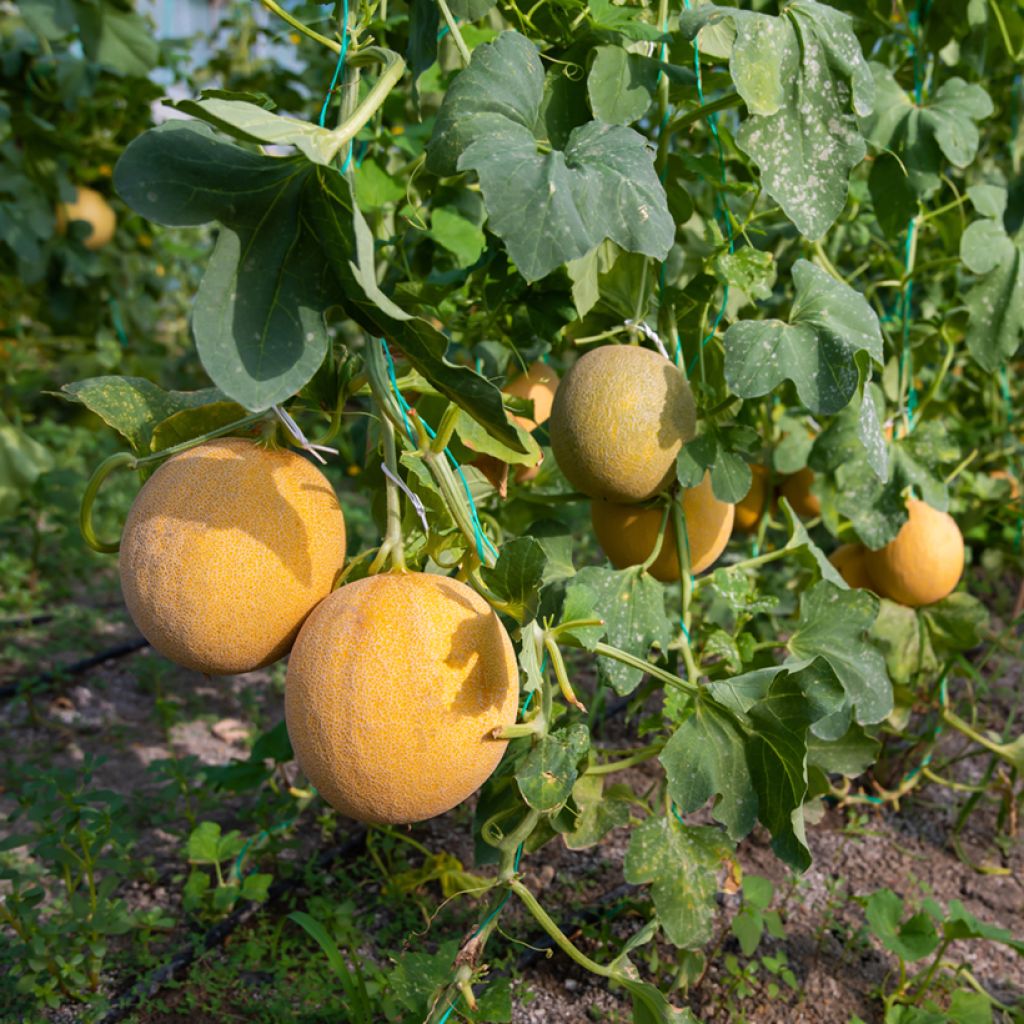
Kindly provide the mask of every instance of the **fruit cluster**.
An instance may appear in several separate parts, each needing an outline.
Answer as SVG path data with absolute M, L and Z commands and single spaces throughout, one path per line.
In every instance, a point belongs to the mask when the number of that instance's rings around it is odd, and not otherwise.
M 346 557 L 345 520 L 332 485 L 314 465 L 294 452 L 272 449 L 247 439 L 229 437 L 210 441 L 169 458 L 145 484 L 133 504 L 122 536 L 120 570 L 124 597 L 133 620 L 155 649 L 183 666 L 212 675 L 245 672 L 270 664 L 291 651 L 286 681 L 285 710 L 288 730 L 300 767 L 329 803 L 350 816 L 369 822 L 410 822 L 441 814 L 471 795 L 494 770 L 507 744 L 492 734 L 516 720 L 519 674 L 511 641 L 494 610 L 466 584 L 442 576 L 413 572 L 376 575 L 332 589 Z
M 670 486 L 675 477 L 677 455 L 696 432 L 696 410 L 691 388 L 679 368 L 657 353 L 637 347 L 616 345 L 593 349 L 574 363 L 555 395 L 550 424 L 551 446 L 559 467 L 572 485 L 591 499 L 591 517 L 596 539 L 617 569 L 647 563 L 653 577 L 666 582 L 678 580 L 681 569 L 677 533 L 668 528 L 672 511 L 650 500 Z M 708 473 L 697 487 L 683 490 L 675 499 L 682 510 L 683 535 L 690 572 L 699 573 L 714 563 L 727 545 L 733 529 L 735 507 L 714 497 Z

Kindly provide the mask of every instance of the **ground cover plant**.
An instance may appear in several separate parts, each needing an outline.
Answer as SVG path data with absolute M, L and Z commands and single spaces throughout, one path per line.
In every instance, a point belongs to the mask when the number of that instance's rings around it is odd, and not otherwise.
M 1024 895 L 1020 841 L 1022 544 L 1020 386 L 1024 18 L 1010 0 L 615 4 L 607 0 L 237 3 L 225 11 L 202 68 L 126 2 L 12 4 L 2 23 L 0 318 L 5 356 L 0 449 L 6 825 L 0 843 L 0 1011 L 5 1019 L 509 1020 L 1006 1022 L 1024 1020 Z

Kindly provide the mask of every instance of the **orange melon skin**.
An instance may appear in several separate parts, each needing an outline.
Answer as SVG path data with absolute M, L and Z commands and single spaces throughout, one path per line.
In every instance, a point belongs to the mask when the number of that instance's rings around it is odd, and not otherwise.
M 644 507 L 617 504 L 594 499 L 591 504 L 591 517 L 596 537 L 612 564 L 619 569 L 643 563 L 654 549 L 663 517 L 663 510 L 660 506 Z M 717 500 L 713 495 L 709 474 L 697 487 L 682 491 L 682 498 L 692 574 L 696 575 L 711 566 L 725 549 L 732 532 L 734 521 L 734 505 Z M 670 518 L 659 554 L 647 571 L 661 582 L 679 581 L 680 563 L 675 535 Z
M 751 486 L 747 494 L 735 507 L 735 517 L 734 528 L 737 532 L 748 533 L 755 531 L 764 512 L 768 495 L 770 472 L 766 467 L 758 465 L 751 466 L 752 476 Z
M 59 204 L 56 215 L 57 233 L 64 234 L 70 221 L 84 221 L 90 224 L 92 230 L 83 240 L 83 245 L 90 250 L 97 250 L 108 244 L 113 237 L 116 227 L 116 215 L 106 200 L 99 192 L 87 187 L 77 187 L 75 199 L 71 203 Z
M 810 492 L 810 487 L 814 480 L 814 474 L 809 468 L 805 467 L 786 478 L 782 483 L 780 490 L 798 516 L 805 519 L 820 516 L 821 512 L 820 498 Z
M 696 410 L 691 388 L 679 368 L 657 353 L 634 346 L 610 345 L 589 351 L 571 367 L 556 392 L 549 427 L 550 440 L 555 460 L 570 483 L 587 496 L 625 504 L 643 502 L 669 485 L 674 475 L 676 458 L 683 444 L 695 436 Z
M 991 479 L 1008 481 L 1011 489 L 1010 498 L 1014 500 L 1018 499 L 1021 493 L 1020 484 L 1016 477 L 1008 471 L 1004 469 L 1000 469 L 988 473 Z
M 120 549 L 120 576 L 125 601 L 134 623 L 157 651 L 184 667 L 211 675 L 240 674 L 277 661 L 289 650 L 307 614 L 329 593 L 346 554 L 344 517 L 329 481 L 307 460 L 291 451 L 267 449 L 248 439 L 227 437 L 213 440 L 172 457 L 151 476 L 136 497 L 125 524 Z
M 409 823 L 440 815 L 468 798 L 494 771 L 508 743 L 490 738 L 491 731 L 515 722 L 519 689 L 517 664 L 510 638 L 492 608 L 468 586 L 449 578 L 423 572 L 372 576 L 338 588 L 318 606 L 302 628 L 289 660 L 285 696 L 286 726 L 300 767 L 330 806 L 357 820 L 375 823 Z
M 531 432 L 549 420 L 560 378 L 550 366 L 538 360 L 529 366 L 526 372 L 510 380 L 503 389 L 504 394 L 533 402 L 533 418 L 522 416 L 511 416 L 512 420 L 524 430 Z
M 840 546 L 829 556 L 829 560 L 840 574 L 849 587 L 856 589 L 874 589 L 865 564 L 865 557 L 868 549 L 860 543 L 848 543 Z
M 878 551 L 866 550 L 865 566 L 876 591 L 883 596 L 909 607 L 920 607 L 939 601 L 954 590 L 963 572 L 965 556 L 964 540 L 955 520 L 947 513 L 939 511 L 917 499 L 907 501 L 908 521 L 904 523 L 895 539 Z

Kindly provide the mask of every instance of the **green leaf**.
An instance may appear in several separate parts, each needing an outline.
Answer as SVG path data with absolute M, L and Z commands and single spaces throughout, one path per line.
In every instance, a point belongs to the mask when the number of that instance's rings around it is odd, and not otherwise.
M 715 899 L 718 888 L 718 875 L 723 863 L 731 859 L 732 850 L 718 829 L 705 826 L 686 826 L 671 817 L 650 818 L 633 831 L 624 862 L 624 877 L 632 884 L 653 883 L 652 894 L 656 911 L 666 936 L 677 947 L 694 949 L 702 947 L 709 940 L 716 906 Z
M 262 873 L 253 873 L 245 876 L 241 890 L 242 898 L 258 902 L 264 902 L 268 898 L 270 886 L 273 880 L 273 875 Z
M 627 787 L 616 785 L 606 788 L 606 781 L 604 776 L 585 775 L 578 778 L 572 789 L 572 802 L 577 810 L 571 815 L 568 806 L 561 816 L 568 816 L 567 826 L 561 834 L 567 848 L 576 850 L 594 847 L 609 831 L 629 824 L 631 802 L 636 798 Z
M 190 410 L 198 410 L 223 403 L 224 396 L 218 389 L 212 388 L 192 392 L 166 391 L 144 378 L 103 376 L 67 384 L 61 388 L 61 394 L 70 400 L 80 403 L 97 415 L 126 439 L 137 454 L 145 454 L 153 450 L 154 432 L 177 414 Z M 173 426 L 166 426 L 165 431 L 175 430 Z
M 885 947 L 903 959 L 912 962 L 927 956 L 937 948 L 940 940 L 934 924 L 926 913 L 920 912 L 903 921 L 903 901 L 888 888 L 872 893 L 865 906 L 865 915 L 872 931 Z
M 205 96 L 198 100 L 188 99 L 172 104 L 177 110 L 202 120 L 241 141 L 266 145 L 294 146 L 308 161 L 329 167 L 349 140 L 343 140 L 337 132 L 300 119 L 277 114 L 256 103 L 230 98 Z
M 991 100 L 982 86 L 968 83 L 957 77 L 948 78 L 920 106 L 896 81 L 891 70 L 880 64 L 872 63 L 870 67 L 874 79 L 876 99 L 874 113 L 861 120 L 865 135 L 875 148 L 896 153 L 906 170 L 910 186 L 919 197 L 925 197 L 938 187 L 943 158 L 959 169 L 973 162 L 978 150 L 979 134 L 975 122 L 991 116 L 993 108 Z
M 940 925 L 944 937 L 952 940 L 963 939 L 979 939 L 1001 943 L 1024 957 L 1024 939 L 1018 939 L 1007 929 L 981 921 L 967 910 L 960 900 L 951 900 L 945 918 Z M 932 916 L 940 920 L 943 915 L 935 913 L 935 906 L 929 900 L 925 907 L 932 911 Z
M 454 255 L 458 266 L 463 267 L 470 267 L 478 260 L 486 245 L 485 235 L 481 228 L 457 213 L 443 207 L 432 210 L 430 237 Z
M 542 582 L 547 559 L 543 548 L 537 540 L 530 536 L 521 536 L 503 545 L 496 564 L 493 568 L 483 567 L 481 573 L 485 583 L 499 598 L 521 610 L 520 617 L 530 608 L 535 607 Z
M 823 236 L 845 206 L 850 170 L 864 158 L 866 148 L 855 117 L 871 111 L 875 86 L 848 16 L 813 0 L 797 0 L 786 5 L 780 18 L 711 5 L 680 14 L 680 29 L 689 39 L 707 27 L 729 22 L 736 32 L 730 46 L 730 74 L 750 113 L 736 136 L 738 146 L 759 165 L 764 189 L 774 198 L 802 234 L 814 240 Z
M 304 187 L 310 166 L 306 161 L 266 157 L 216 139 L 206 126 L 173 120 L 136 138 L 127 148 L 115 168 L 115 184 L 123 199 L 143 216 L 170 226 L 197 225 L 216 218 L 222 226 L 193 307 L 192 328 L 203 367 L 226 396 L 256 412 L 287 400 L 311 379 L 328 351 L 323 312 L 329 304 L 328 271 L 321 249 L 301 213 Z
M 640 119 L 651 104 L 653 91 L 657 83 L 657 68 L 651 61 L 641 55 L 629 52 L 620 46 L 599 46 L 594 48 L 587 84 L 588 96 L 594 117 L 608 124 L 628 125 Z
M 918 212 L 918 199 L 906 170 L 898 158 L 891 153 L 883 152 L 877 156 L 873 162 L 869 176 L 869 188 L 876 217 L 883 232 L 890 239 L 895 239 L 907 229 L 909 221 Z
M 436 62 L 438 47 L 438 27 L 440 23 L 440 10 L 435 0 L 411 0 L 409 7 L 409 33 L 405 57 L 412 76 L 412 89 L 413 97 L 418 109 L 419 99 L 417 84 L 420 76 Z
M 454 17 L 467 22 L 476 22 L 485 16 L 495 5 L 498 0 L 451 0 L 449 7 Z
M 776 266 L 772 253 L 760 251 L 749 246 L 745 246 L 734 253 L 725 252 L 716 256 L 714 263 L 715 272 L 721 281 L 741 290 L 753 299 L 764 300 L 771 297 L 776 278 Z
M 26 432 L 8 421 L 5 415 L 0 411 L 0 515 L 11 516 L 39 477 L 53 468 L 54 460 L 49 450 L 29 436 Z
M 701 692 L 694 700 L 693 714 L 671 736 L 659 758 L 666 772 L 669 795 L 684 815 L 700 809 L 711 797 L 718 797 L 712 812 L 715 819 L 725 825 L 729 838 L 737 842 L 752 830 L 757 814 L 757 801 L 746 757 L 747 734 L 737 716 Z
M 402 184 L 394 179 L 371 158 L 366 158 L 356 169 L 353 176 L 355 196 L 360 208 L 364 210 L 376 210 L 403 199 L 406 191 Z
M 545 130 L 541 113 L 545 74 L 534 44 L 518 33 L 509 31 L 474 51 L 470 66 L 460 74 L 444 98 L 427 151 L 427 167 L 441 177 L 472 169 L 479 177 L 491 229 L 504 241 L 511 258 L 527 281 L 538 280 L 559 266 L 583 256 L 607 237 L 628 251 L 665 259 L 676 229 L 669 214 L 665 192 L 654 170 L 652 156 L 643 137 L 629 128 L 593 121 L 572 130 L 564 149 L 537 150 Z
M 381 291 L 375 280 L 375 242 L 371 232 L 354 201 L 348 177 L 319 167 L 315 173 L 319 187 L 311 192 L 306 212 L 341 287 L 348 313 L 367 330 L 396 342 L 414 368 L 430 381 L 435 389 L 468 413 L 496 439 L 509 448 L 521 452 L 525 448 L 517 430 L 506 418 L 501 393 L 497 387 L 470 367 L 453 363 L 447 359 L 448 338 L 424 319 L 409 314 Z
M 576 766 L 579 756 L 575 749 L 564 736 L 555 733 L 541 738 L 517 768 L 516 777 L 522 797 L 534 809 L 543 812 L 555 811 L 565 803 L 572 791 L 578 775 Z
M 876 762 L 881 746 L 878 740 L 866 734 L 861 726 L 854 723 L 841 738 L 829 740 L 823 739 L 810 732 L 807 736 L 807 753 L 808 765 L 816 767 L 829 774 L 838 774 L 851 778 L 859 776 Z
M 796 676 L 783 671 L 777 674 L 765 697 L 751 706 L 748 713 L 755 729 L 747 744 L 748 765 L 758 800 L 758 816 L 772 834 L 772 848 L 781 860 L 796 870 L 805 871 L 812 861 L 807 847 L 802 806 L 807 792 L 806 737 L 812 714 L 809 704 Z
M 608 643 L 640 658 L 646 658 L 652 646 L 666 648 L 670 635 L 670 627 L 665 611 L 663 586 L 647 574 L 634 567 L 619 571 L 588 565 L 577 574 L 576 581 L 594 593 L 597 613 L 604 622 Z M 598 671 L 620 696 L 631 693 L 641 681 L 642 671 L 608 658 L 600 658 Z
M 616 3 L 611 0 L 587 0 L 595 28 L 619 34 L 628 39 L 654 41 L 661 40 L 666 36 L 657 26 L 641 21 L 638 8 Z
M 960 256 L 968 269 L 983 276 L 965 296 L 969 317 L 966 341 L 972 356 L 987 372 L 994 372 L 1015 354 L 1024 334 L 1024 260 L 1022 256 L 1024 232 L 1011 239 L 1003 226 L 1002 211 L 1006 196 L 1003 191 L 1001 204 L 998 196 L 990 193 L 975 193 L 982 208 L 995 211 L 991 218 L 974 222 L 965 230 L 961 238 Z
M 559 624 L 600 619 L 597 593 L 576 578 L 566 587 Z M 605 635 L 607 629 L 603 624 L 596 626 L 576 626 L 559 634 L 560 639 L 570 641 L 588 650 L 593 650 L 596 645 Z
M 190 863 L 197 864 L 220 864 L 219 849 L 221 838 L 221 827 L 218 823 L 206 821 L 201 823 L 191 832 L 187 841 L 187 857 Z
M 725 334 L 725 376 L 731 390 L 740 397 L 751 398 L 767 394 L 787 379 L 792 380 L 803 403 L 814 413 L 834 413 L 846 406 L 856 391 L 859 375 L 854 356 L 864 350 L 873 360 L 882 361 L 882 338 L 877 316 L 862 295 L 805 260 L 798 260 L 792 269 L 796 293 L 788 322 L 778 320 L 744 321 L 733 324 Z
M 796 658 L 809 660 L 819 656 L 827 661 L 842 684 L 860 725 L 881 722 L 893 708 L 892 687 L 882 655 L 867 639 L 866 635 L 877 617 L 880 602 L 875 596 L 863 590 L 845 590 L 823 579 L 801 595 L 799 623 L 786 645 Z
M 162 451 L 173 446 L 196 438 L 241 419 L 246 415 L 246 411 L 236 403 L 220 400 L 180 410 L 157 424 L 152 430 L 151 447 L 153 452 Z
M 82 44 L 87 56 L 123 75 L 145 77 L 159 61 L 160 49 L 149 20 L 138 14 L 114 9 L 109 5 L 100 6 L 76 1 Z

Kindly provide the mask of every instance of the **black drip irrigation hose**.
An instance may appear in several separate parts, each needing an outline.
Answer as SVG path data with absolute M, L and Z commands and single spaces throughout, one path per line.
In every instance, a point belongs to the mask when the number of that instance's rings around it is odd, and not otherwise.
M 141 1000 L 152 997 L 166 984 L 184 974 L 196 959 L 204 953 L 221 945 L 239 927 L 255 915 L 266 904 L 247 901 L 222 921 L 211 927 L 199 940 L 181 948 L 165 963 L 140 981 L 124 990 L 116 998 L 111 1008 L 101 1020 L 99 1024 L 116 1024 L 129 1014 Z M 342 844 L 324 851 L 317 859 L 318 868 L 323 869 L 336 862 L 350 860 L 365 848 L 367 829 L 361 828 Z M 305 882 L 304 872 L 292 877 L 275 881 L 269 888 L 267 903 L 275 901 Z M 87 1024 L 86 1018 L 80 1018 L 77 1024 Z
M 114 646 L 82 660 L 19 682 L 0 685 L 0 699 L 10 698 L 19 694 L 45 688 L 68 677 L 83 673 L 105 662 L 130 655 L 148 646 L 148 641 L 141 637 Z

